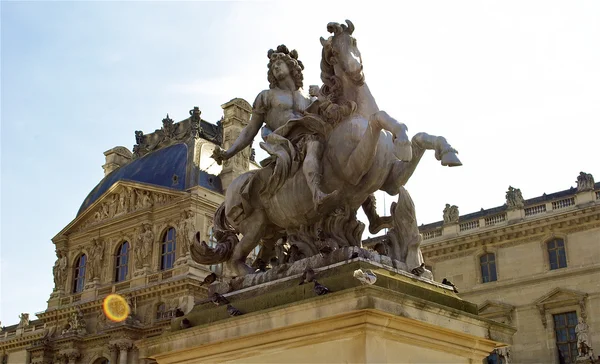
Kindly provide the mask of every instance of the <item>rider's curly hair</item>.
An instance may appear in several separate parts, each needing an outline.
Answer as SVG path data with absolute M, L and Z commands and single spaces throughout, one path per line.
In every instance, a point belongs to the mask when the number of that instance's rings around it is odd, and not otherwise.
M 268 68 L 268 75 L 269 87 L 273 88 L 277 86 L 277 80 L 272 71 L 272 66 L 276 61 L 281 59 L 285 61 L 290 71 L 290 74 L 295 84 L 297 90 L 303 87 L 303 76 L 302 71 L 304 70 L 304 66 L 300 60 L 298 60 L 298 52 L 295 50 L 290 51 L 285 45 L 279 45 L 276 50 L 270 49 L 267 55 L 269 59 Z

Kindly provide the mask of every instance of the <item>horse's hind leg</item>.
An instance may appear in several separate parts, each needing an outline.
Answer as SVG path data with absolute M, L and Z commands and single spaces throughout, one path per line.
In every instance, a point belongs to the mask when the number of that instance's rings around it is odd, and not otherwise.
M 232 255 L 228 263 L 229 268 L 238 276 L 243 276 L 254 272 L 256 270 L 246 264 L 246 259 L 261 240 L 265 232 L 267 224 L 267 220 L 263 210 L 255 210 L 252 214 L 242 222 L 240 229 L 243 233 L 243 237 L 240 241 L 234 248 Z

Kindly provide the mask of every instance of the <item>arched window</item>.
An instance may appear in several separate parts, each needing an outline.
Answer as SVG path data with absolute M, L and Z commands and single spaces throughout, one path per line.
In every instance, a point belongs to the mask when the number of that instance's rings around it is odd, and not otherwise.
M 174 264 L 175 258 L 176 245 L 175 230 L 174 228 L 169 228 L 163 237 L 161 245 L 161 270 L 164 270 L 172 268 Z
M 214 229 L 212 226 L 209 230 L 209 234 L 208 245 L 209 247 L 214 248 L 216 247 L 218 243 L 214 235 Z M 218 275 L 221 275 L 223 270 L 223 265 L 224 264 L 220 263 L 218 264 L 214 264 L 209 266 L 209 270 L 214 273 Z
M 557 238 L 552 240 L 547 243 L 548 256 L 551 270 L 567 267 L 565 248 L 564 242 L 561 238 Z
M 87 258 L 85 254 L 81 254 L 77 259 L 74 266 L 73 283 L 73 293 L 82 292 L 85 284 L 85 274 Z
M 495 254 L 491 253 L 488 253 L 480 256 L 480 262 L 482 281 L 484 283 L 495 281 L 497 281 L 496 265 L 495 260 Z
M 127 279 L 128 269 L 128 264 L 129 244 L 127 241 L 122 243 L 119 247 L 117 251 L 115 266 L 115 282 L 119 282 L 123 281 Z

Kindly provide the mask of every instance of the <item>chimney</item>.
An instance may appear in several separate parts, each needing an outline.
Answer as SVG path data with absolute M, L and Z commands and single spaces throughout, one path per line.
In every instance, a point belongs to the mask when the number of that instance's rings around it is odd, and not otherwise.
M 104 152 L 105 158 L 105 163 L 102 167 L 104 170 L 104 175 L 106 176 L 115 170 L 125 165 L 131 161 L 133 156 L 131 151 L 125 147 L 121 146 L 117 146 Z
M 240 98 L 236 98 L 220 106 L 223 108 L 224 116 L 222 123 L 223 133 L 223 139 L 222 148 L 226 150 L 232 145 L 240 134 L 242 130 L 249 122 L 252 108 L 248 102 Z M 240 151 L 237 155 L 223 163 L 223 169 L 219 176 L 221 180 L 222 186 L 225 191 L 230 183 L 238 176 L 249 170 L 249 161 L 251 146 L 247 146 L 246 150 Z

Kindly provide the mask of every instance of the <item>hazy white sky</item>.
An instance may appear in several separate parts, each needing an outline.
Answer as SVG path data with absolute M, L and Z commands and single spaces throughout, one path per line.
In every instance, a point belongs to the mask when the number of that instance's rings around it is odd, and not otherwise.
M 53 286 L 54 245 L 49 240 L 73 219 L 82 201 L 103 176 L 104 151 L 118 145 L 133 147 L 135 130 L 151 132 L 160 127 L 166 112 L 177 121 L 184 119 L 193 106 L 199 106 L 204 119 L 215 122 L 223 115 L 220 105 L 237 96 L 252 102 L 259 91 L 268 87 L 266 79 L 267 50 L 283 43 L 298 50 L 305 68 L 305 85 L 319 84 L 320 36 L 327 37 L 326 22 L 352 19 L 363 58 L 366 79 L 381 109 L 408 125 L 410 136 L 420 131 L 445 136 L 460 153 L 462 168 L 443 168 L 428 151 L 407 186 L 416 204 L 419 223 L 438 221 L 445 203 L 457 204 L 462 214 L 502 205 L 508 185 L 520 188 L 525 198 L 570 188 L 581 170 L 599 177 L 598 144 L 600 132 L 600 1 L 398 1 L 349 2 L 1 2 L 1 184 L 0 319 L 3 325 L 17 324 L 19 312 L 42 312 Z M 379 208 L 383 212 L 383 197 L 380 193 Z M 393 197 L 385 196 L 388 209 Z

